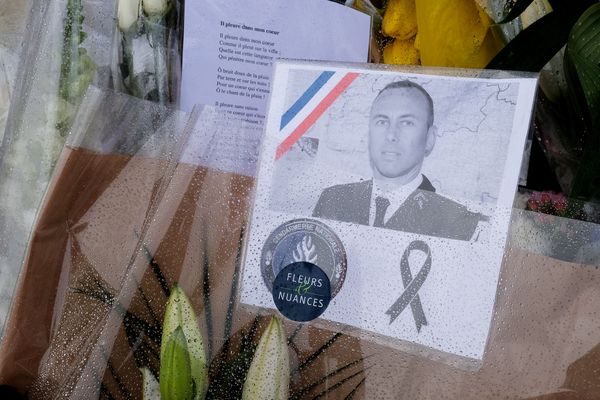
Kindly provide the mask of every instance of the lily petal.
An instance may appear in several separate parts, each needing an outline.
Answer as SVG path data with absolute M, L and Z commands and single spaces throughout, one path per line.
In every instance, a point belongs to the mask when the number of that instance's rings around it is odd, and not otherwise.
M 117 11 L 118 19 L 118 26 L 121 31 L 126 31 L 137 21 L 139 16 L 140 0 L 118 0 L 118 7 Z
M 207 389 L 208 383 L 208 371 L 203 342 L 203 338 L 198 326 L 198 322 L 193 308 L 188 298 L 183 290 L 176 284 L 172 289 L 167 304 L 163 324 L 162 343 L 167 343 L 168 339 L 178 328 L 182 329 L 186 342 L 187 349 L 189 354 L 192 378 L 196 389 L 196 400 L 203 399 Z M 162 367 L 162 360 L 166 349 L 165 346 L 161 346 L 161 369 Z
M 161 400 L 159 384 L 158 382 L 152 373 L 148 368 L 145 367 L 140 369 L 143 379 L 143 400 Z
M 170 336 L 166 343 L 161 346 L 162 354 L 160 366 L 160 391 L 162 400 L 192 400 L 194 393 L 194 385 L 192 377 L 190 361 L 190 355 L 187 347 L 187 343 L 182 327 L 178 327 Z
M 289 358 L 287 344 L 287 338 L 284 331 L 282 321 L 276 317 L 272 318 L 258 345 L 247 375 L 242 394 L 242 400 L 270 399 L 275 400 L 283 400 L 288 399 L 289 393 L 289 379 L 290 375 Z

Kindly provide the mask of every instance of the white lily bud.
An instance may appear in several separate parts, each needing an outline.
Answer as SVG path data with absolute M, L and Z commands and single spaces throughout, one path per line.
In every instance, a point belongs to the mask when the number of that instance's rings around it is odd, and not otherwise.
M 208 387 L 208 369 L 206 363 L 206 358 L 203 345 L 203 339 L 198 326 L 198 322 L 192 306 L 184 291 L 176 284 L 172 289 L 167 304 L 163 324 L 163 329 L 160 354 L 161 364 L 161 376 L 160 384 L 163 385 L 162 376 L 163 360 L 167 358 L 165 351 L 173 333 L 180 327 L 186 343 L 186 351 L 189 357 L 191 373 L 191 377 L 194 381 L 195 393 L 194 399 L 198 400 L 203 399 Z
M 273 317 L 260 340 L 246 378 L 243 389 L 242 400 L 268 399 L 277 400 L 286 400 L 289 396 L 289 386 L 290 372 L 287 340 L 281 320 L 277 317 Z
M 194 385 L 191 369 L 190 355 L 185 335 L 180 325 L 171 335 L 166 343 L 163 341 L 161 345 L 162 356 L 160 362 L 160 389 L 161 399 L 166 400 L 192 400 L 195 398 Z
M 140 0 L 118 0 L 118 8 L 117 12 L 118 16 L 118 26 L 121 31 L 126 31 L 138 20 L 139 14 Z
M 168 0 L 143 0 L 143 8 L 145 13 L 149 16 L 161 16 L 165 14 L 167 10 L 168 6 Z
M 160 393 L 159 383 L 158 382 L 152 373 L 148 368 L 144 367 L 139 370 L 142 372 L 143 382 L 143 400 L 161 400 Z

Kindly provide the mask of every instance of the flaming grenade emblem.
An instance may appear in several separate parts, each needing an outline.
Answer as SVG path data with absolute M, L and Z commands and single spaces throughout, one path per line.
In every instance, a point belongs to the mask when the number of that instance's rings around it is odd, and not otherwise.
M 317 260 L 317 255 L 316 248 L 312 242 L 312 238 L 308 235 L 304 235 L 304 236 L 301 242 L 297 244 L 296 248 L 293 252 L 292 256 L 294 262 L 308 262 L 316 264 Z

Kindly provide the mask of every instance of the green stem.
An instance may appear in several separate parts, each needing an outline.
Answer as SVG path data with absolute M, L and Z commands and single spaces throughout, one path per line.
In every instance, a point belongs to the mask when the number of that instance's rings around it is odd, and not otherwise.
M 72 93 L 70 93 L 70 83 L 76 78 L 77 70 L 77 64 L 78 48 L 82 33 L 81 25 L 83 20 L 81 0 L 68 0 L 67 5 L 64 29 L 62 55 L 61 72 L 59 80 L 60 94 L 63 99 L 67 101 L 72 101 Z
M 122 32 L 122 52 L 123 61 L 127 69 L 128 79 L 128 84 L 123 83 L 129 91 L 129 94 L 138 98 L 144 98 L 143 84 L 136 75 L 134 66 L 133 51 L 133 40 L 136 33 L 134 29 L 130 29 L 126 32 Z
M 169 100 L 168 69 L 167 44 L 167 30 L 164 17 L 154 17 L 148 19 L 145 24 L 150 44 L 153 50 L 156 86 L 158 97 L 158 102 L 161 104 L 166 104 Z

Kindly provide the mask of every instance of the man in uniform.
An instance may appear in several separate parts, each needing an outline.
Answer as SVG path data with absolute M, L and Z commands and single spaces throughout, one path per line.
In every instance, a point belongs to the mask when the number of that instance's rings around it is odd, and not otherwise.
M 436 136 L 436 128 L 433 123 L 434 118 L 433 101 L 425 89 L 413 82 L 406 80 L 391 83 L 382 89 L 372 103 L 369 126 L 369 152 L 373 179 L 348 184 L 332 186 L 323 191 L 313 212 L 314 217 L 329 219 L 459 240 L 470 240 L 474 238 L 478 223 L 489 218 L 479 213 L 472 212 L 462 205 L 435 193 L 435 189 L 421 170 L 424 159 L 433 149 Z

